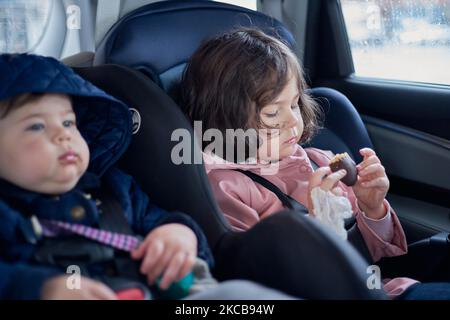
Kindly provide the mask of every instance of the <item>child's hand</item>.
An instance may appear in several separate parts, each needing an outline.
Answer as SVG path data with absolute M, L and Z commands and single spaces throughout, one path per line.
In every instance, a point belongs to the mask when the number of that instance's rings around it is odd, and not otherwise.
M 363 161 L 357 166 L 358 172 L 358 179 L 356 183 L 353 187 L 353 190 L 358 200 L 358 204 L 360 208 L 369 218 L 376 219 L 380 219 L 384 217 L 386 213 L 383 203 L 384 200 L 389 188 L 389 181 L 384 168 L 373 150 L 369 148 L 364 148 L 360 150 L 360 154 L 364 157 Z
M 137 259 L 143 259 L 141 266 L 140 271 L 147 276 L 148 284 L 153 284 L 158 277 L 164 272 L 160 285 L 160 289 L 167 289 L 172 282 L 180 280 L 193 268 L 197 254 L 197 240 L 193 231 L 189 228 L 181 224 L 166 224 L 155 229 L 149 234 L 138 248 L 132 252 L 132 258 Z
M 340 180 L 345 176 L 346 172 L 345 170 L 341 170 L 331 173 L 331 170 L 329 166 L 319 168 L 314 172 L 312 174 L 309 180 L 308 191 L 308 210 L 311 215 L 315 214 L 314 213 L 313 209 L 313 203 L 311 197 L 311 192 L 315 187 L 319 187 L 326 191 L 330 191 L 337 196 L 341 196 L 345 193 L 341 188 L 336 186 Z
M 69 289 L 67 286 L 67 282 L 68 276 L 59 276 L 48 279 L 44 284 L 42 290 L 41 298 L 45 300 L 117 300 L 115 293 L 108 287 L 102 283 L 85 277 L 81 277 L 80 289 Z

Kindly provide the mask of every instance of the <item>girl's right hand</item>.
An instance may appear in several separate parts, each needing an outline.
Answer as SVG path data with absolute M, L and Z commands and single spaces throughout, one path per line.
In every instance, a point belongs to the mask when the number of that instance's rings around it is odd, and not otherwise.
M 67 282 L 68 276 L 58 276 L 49 279 L 44 284 L 42 290 L 41 299 L 46 300 L 117 300 L 116 294 L 108 287 L 102 283 L 85 277 L 81 277 L 80 289 L 68 289 Z
M 337 196 L 343 196 L 344 192 L 340 187 L 337 187 L 338 182 L 346 175 L 346 171 L 342 170 L 332 173 L 331 169 L 327 166 L 318 168 L 315 172 L 313 172 L 309 180 L 308 191 L 308 208 L 309 214 L 314 215 L 314 211 L 313 204 L 311 196 L 311 192 L 315 187 L 319 187 L 325 191 L 330 191 Z

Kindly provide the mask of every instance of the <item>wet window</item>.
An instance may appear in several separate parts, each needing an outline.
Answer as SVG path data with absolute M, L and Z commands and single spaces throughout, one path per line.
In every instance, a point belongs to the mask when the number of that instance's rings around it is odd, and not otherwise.
M 31 51 L 38 44 L 44 33 L 49 19 L 52 4 L 52 0 L 0 0 L 0 52 L 4 53 L 19 52 L 26 52 Z
M 257 11 L 257 0 L 215 0 L 221 2 L 235 5 Z
M 450 85 L 450 0 L 341 0 L 341 5 L 350 43 L 356 76 L 403 80 Z

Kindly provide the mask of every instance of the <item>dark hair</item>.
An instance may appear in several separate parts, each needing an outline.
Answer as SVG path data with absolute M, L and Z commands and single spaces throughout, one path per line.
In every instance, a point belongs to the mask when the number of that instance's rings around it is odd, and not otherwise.
M 257 29 L 249 28 L 240 28 L 207 41 L 201 45 L 191 58 L 184 72 L 181 85 L 181 104 L 192 121 L 202 121 L 203 130 L 215 128 L 220 130 L 224 135 L 226 129 L 257 129 L 262 127 L 259 116 L 261 108 L 274 100 L 281 92 L 288 82 L 291 73 L 296 77 L 300 94 L 299 104 L 304 123 L 304 131 L 300 142 L 307 142 L 313 135 L 317 129 L 320 110 L 317 104 L 305 91 L 308 87 L 304 78 L 302 69 L 294 53 L 281 41 Z
M 23 94 L 20 94 L 10 98 L 0 101 L 0 119 L 3 119 L 8 116 L 8 114 L 14 110 L 19 108 L 30 102 L 37 100 L 43 96 L 43 93 L 27 93 Z

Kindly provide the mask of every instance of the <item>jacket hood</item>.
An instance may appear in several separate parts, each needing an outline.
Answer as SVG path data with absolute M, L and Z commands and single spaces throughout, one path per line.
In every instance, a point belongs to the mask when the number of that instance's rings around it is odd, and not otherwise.
M 0 59 L 0 101 L 25 93 L 58 93 L 70 95 L 72 99 L 73 108 L 77 118 L 78 129 L 88 144 L 90 151 L 90 162 L 88 171 L 100 176 L 117 161 L 127 148 L 131 140 L 132 124 L 130 112 L 125 104 L 104 92 L 79 76 L 71 69 L 53 58 L 27 54 L 1 54 Z

